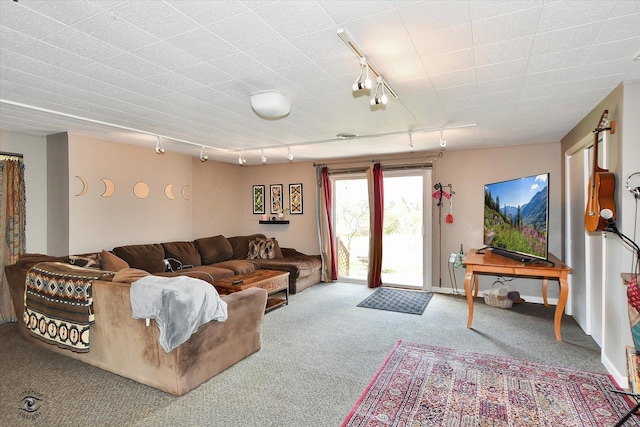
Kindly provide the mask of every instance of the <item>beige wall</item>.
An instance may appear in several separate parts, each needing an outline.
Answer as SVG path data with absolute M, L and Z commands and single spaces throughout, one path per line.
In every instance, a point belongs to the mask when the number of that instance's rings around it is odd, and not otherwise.
M 69 168 L 68 137 L 66 132 L 47 136 L 46 152 L 47 158 L 47 254 L 59 256 L 70 254 L 69 230 L 70 216 L 69 193 L 69 177 L 68 172 Z
M 550 221 L 549 242 L 549 251 L 561 259 L 561 184 L 560 169 L 561 159 L 559 143 L 552 143 L 472 150 L 448 151 L 434 163 L 433 183 L 451 184 L 455 192 L 453 208 L 454 223 L 448 225 L 443 218 L 449 213 L 447 204 L 442 212 L 442 263 L 439 254 L 439 242 L 438 210 L 435 203 L 432 203 L 433 215 L 433 286 L 436 290 L 442 276 L 442 287 L 452 287 L 448 272 L 448 255 L 453 252 L 459 252 L 461 243 L 466 253 L 471 248 L 483 248 L 484 185 L 494 182 L 549 172 Z M 523 295 L 535 297 L 541 301 L 541 282 L 524 279 L 517 279 L 509 284 Z M 488 289 L 496 277 L 480 276 L 480 290 Z M 463 287 L 463 270 L 456 273 L 458 289 Z M 549 286 L 549 298 L 556 298 L 558 294 L 556 287 Z
M 316 194 L 315 169 L 311 162 L 299 163 L 271 164 L 243 167 L 244 181 L 241 195 L 243 206 L 244 234 L 262 233 L 270 237 L 276 237 L 281 247 L 291 247 L 308 254 L 319 254 L 319 248 L 316 221 Z M 283 184 L 284 208 L 289 207 L 289 184 L 303 183 L 303 214 L 291 215 L 287 213 L 285 219 L 289 220 L 291 224 L 285 225 L 270 224 L 264 225 L 258 223 L 262 215 L 253 214 L 252 195 L 252 185 L 265 185 L 266 195 L 266 213 L 272 216 L 269 211 L 269 185 L 274 184 Z
M 69 135 L 69 168 L 68 173 L 69 221 L 71 225 L 69 232 L 69 253 L 78 253 L 110 249 L 117 245 L 190 239 L 192 235 L 192 157 L 168 152 L 158 156 L 153 149 L 106 141 L 75 135 Z M 134 195 L 133 189 L 137 182 L 147 183 L 149 190 L 148 198 L 140 199 Z M 108 179 L 113 182 L 115 191 L 111 197 L 103 197 L 106 187 L 101 179 Z M 78 175 L 88 181 L 88 191 L 79 197 L 83 187 Z M 173 184 L 173 199 L 168 198 L 164 191 L 168 184 Z M 183 189 L 187 200 L 182 196 Z
M 243 213 L 245 197 L 241 197 L 244 189 L 243 182 L 244 169 L 238 165 L 210 161 L 202 162 L 197 158 L 192 158 L 193 186 L 193 238 L 207 237 L 221 234 L 227 236 L 244 235 L 244 227 Z
M 26 247 L 29 252 L 47 253 L 47 218 L 46 214 L 47 198 L 47 174 L 46 141 L 44 137 L 26 135 L 8 132 L 0 130 L 0 151 L 23 154 L 23 160 L 25 167 L 25 190 L 27 203 L 26 220 Z

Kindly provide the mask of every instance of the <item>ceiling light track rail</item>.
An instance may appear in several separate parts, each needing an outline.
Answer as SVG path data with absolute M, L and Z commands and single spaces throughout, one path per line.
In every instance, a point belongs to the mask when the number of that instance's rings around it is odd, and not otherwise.
M 0 104 L 4 104 L 41 112 L 86 122 L 137 133 L 155 137 L 157 141 L 161 138 L 167 140 L 181 143 L 198 147 L 203 147 L 224 152 L 228 152 L 228 150 L 210 146 L 204 146 L 202 144 L 155 133 L 139 129 L 94 119 L 84 117 L 72 114 L 26 104 L 4 99 L 0 99 Z M 159 143 L 157 142 L 156 147 L 156 153 L 161 154 L 158 150 Z M 165 149 L 160 146 L 159 148 L 163 153 Z

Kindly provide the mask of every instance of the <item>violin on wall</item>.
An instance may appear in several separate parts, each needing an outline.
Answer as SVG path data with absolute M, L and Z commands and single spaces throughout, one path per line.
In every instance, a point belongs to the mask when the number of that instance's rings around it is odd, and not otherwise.
M 615 188 L 615 175 L 607 170 L 598 166 L 598 137 L 601 132 L 609 130 L 611 134 L 615 134 L 615 120 L 609 120 L 608 115 L 608 110 L 604 110 L 597 128 L 593 131 L 594 137 L 593 167 L 587 190 L 588 196 L 587 204 L 585 214 L 585 227 L 588 232 L 603 231 L 607 228 L 607 221 L 600 216 L 600 212 L 605 209 L 610 209 L 613 213 L 613 220 L 616 215 L 614 196 Z

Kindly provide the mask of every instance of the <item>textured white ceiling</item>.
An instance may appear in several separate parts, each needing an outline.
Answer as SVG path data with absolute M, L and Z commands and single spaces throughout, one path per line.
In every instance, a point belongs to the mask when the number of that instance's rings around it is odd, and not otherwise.
M 241 149 L 250 164 L 259 163 L 262 148 L 269 161 L 285 162 L 288 145 L 296 161 L 408 152 L 410 129 L 417 151 L 439 151 L 439 128 L 475 123 L 479 125 L 443 131 L 448 150 L 517 144 L 557 142 L 620 82 L 640 79 L 640 61 L 633 60 L 640 52 L 640 1 L 270 1 L 112 0 L 0 0 L 0 129 L 36 135 L 68 132 L 154 147 L 156 134 L 170 138 L 162 141 L 166 149 L 199 155 L 199 145 L 204 145 L 210 158 L 235 163 Z M 369 106 L 369 94 L 352 94 L 351 87 L 359 73 L 358 59 L 336 33 L 342 27 L 400 97 L 381 108 Z M 291 114 L 278 120 L 262 120 L 250 109 L 250 95 L 276 89 L 292 98 Z M 335 138 L 340 131 L 383 136 L 336 142 Z

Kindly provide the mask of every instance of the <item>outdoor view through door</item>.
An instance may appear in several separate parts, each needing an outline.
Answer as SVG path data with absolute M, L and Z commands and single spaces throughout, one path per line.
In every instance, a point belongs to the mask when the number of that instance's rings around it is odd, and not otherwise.
M 384 190 L 383 254 L 382 269 L 382 284 L 387 285 L 396 285 L 423 288 L 424 243 L 423 230 L 423 196 L 424 192 L 423 173 L 401 173 L 385 172 L 383 180 Z M 367 181 L 363 174 L 351 175 L 333 176 L 334 186 L 335 225 L 338 257 L 338 276 L 343 279 L 367 281 L 369 246 L 369 205 Z

